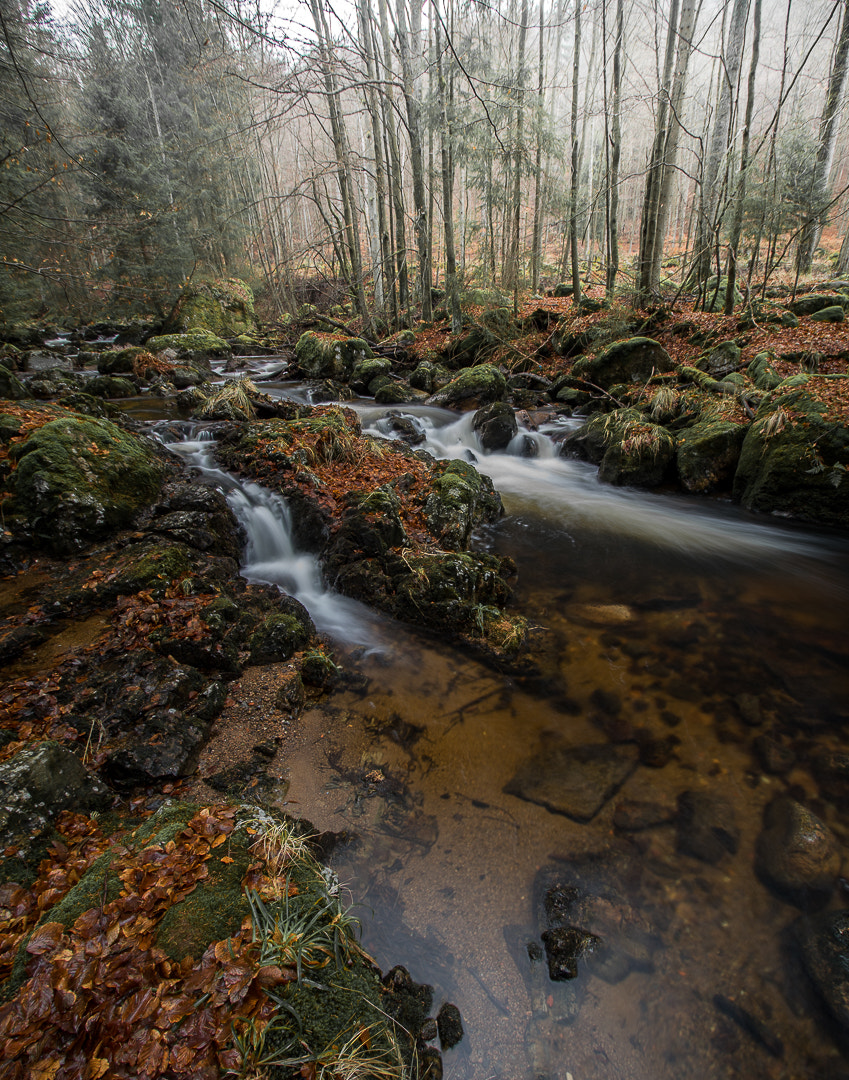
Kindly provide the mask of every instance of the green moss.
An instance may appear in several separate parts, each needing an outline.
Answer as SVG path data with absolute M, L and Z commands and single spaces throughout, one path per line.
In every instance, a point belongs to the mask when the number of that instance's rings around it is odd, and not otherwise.
M 109 421 L 92 418 L 68 417 L 55 420 L 35 431 L 21 444 L 12 447 L 11 454 L 19 462 L 11 482 L 15 511 L 28 519 L 28 528 L 54 550 L 64 552 L 76 551 L 86 543 L 128 525 L 139 510 L 158 494 L 166 470 L 150 444 L 124 431 Z
M 170 331 L 183 331 L 195 328 L 205 330 L 219 336 L 234 337 L 254 334 L 257 328 L 254 307 L 254 296 L 249 286 L 241 279 L 218 279 L 211 282 L 191 286 L 184 290 L 166 327 Z
M 136 592 L 142 589 L 150 591 L 155 595 L 161 594 L 172 582 L 179 581 L 189 577 L 192 567 L 188 552 L 184 546 L 177 544 L 169 544 L 164 542 L 156 547 L 143 549 L 138 556 L 133 556 L 124 567 L 115 583 L 116 590 L 122 593 Z
M 186 332 L 167 334 L 149 338 L 144 347 L 151 352 L 160 352 L 168 349 L 173 350 L 182 356 L 228 356 L 231 350 L 227 342 L 208 330 L 193 328 Z
M 297 651 L 304 648 L 308 644 L 311 634 L 302 620 L 291 614 L 275 614 L 267 617 L 250 639 L 251 662 L 255 664 L 278 662 L 288 660 Z
M 304 374 L 311 378 L 327 378 L 345 381 L 350 377 L 356 365 L 374 358 L 374 354 L 366 342 L 358 338 L 343 338 L 318 332 L 307 331 L 300 338 L 295 349 L 297 361 Z

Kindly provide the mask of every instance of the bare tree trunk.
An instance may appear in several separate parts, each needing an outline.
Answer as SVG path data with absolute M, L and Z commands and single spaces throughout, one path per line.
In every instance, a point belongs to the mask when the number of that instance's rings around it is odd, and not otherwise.
M 383 49 L 383 66 L 386 84 L 382 98 L 384 128 L 386 132 L 389 149 L 391 183 L 394 212 L 394 259 L 398 282 L 398 297 L 399 309 L 403 311 L 409 308 L 409 289 L 406 244 L 405 211 L 403 196 L 403 176 L 397 135 L 392 86 L 394 77 L 386 0 L 378 0 L 381 38 Z
M 579 176 L 578 102 L 578 83 L 580 70 L 581 22 L 581 5 L 579 0 L 575 6 L 575 17 L 572 96 L 570 133 L 571 143 L 571 182 L 569 220 L 572 284 L 573 303 L 576 307 L 581 300 L 580 270 L 578 256 L 577 211 Z
M 538 76 L 537 107 L 537 135 L 534 168 L 534 206 L 531 262 L 532 292 L 536 294 L 539 288 L 541 253 L 543 196 L 542 185 L 542 161 L 544 93 L 544 0 L 540 0 L 539 9 Z
M 607 171 L 608 178 L 606 295 L 608 302 L 612 302 L 619 265 L 618 224 L 619 189 L 619 168 L 621 149 L 621 96 L 622 60 L 624 29 L 624 0 L 617 0 L 615 41 L 613 61 L 611 116 L 611 129 L 605 145 L 609 156 Z
M 447 92 L 443 70 L 441 37 L 437 20 L 436 27 L 436 51 L 438 94 L 441 117 L 441 129 L 440 134 L 444 237 L 446 266 L 445 280 L 447 297 L 452 323 L 452 333 L 459 335 L 462 329 L 462 322 L 456 268 L 453 210 L 453 171 L 451 157 L 451 125 L 448 113 Z
M 416 235 L 419 260 L 418 275 L 423 321 L 432 320 L 431 273 L 428 254 L 427 202 L 425 190 L 419 103 L 417 99 L 406 17 L 405 0 L 397 0 L 397 35 L 402 68 L 402 75 L 409 133 Z M 414 2 L 412 12 L 417 10 Z M 420 20 L 420 8 L 417 15 Z
M 745 120 L 741 143 L 741 153 L 730 238 L 728 248 L 729 253 L 727 283 L 724 306 L 724 313 L 729 316 L 733 313 L 738 261 L 738 251 L 741 236 L 749 159 L 750 132 L 754 105 L 756 72 L 759 58 L 762 0 L 754 0 L 752 49 L 748 82 Z
M 365 333 L 369 333 L 369 317 L 364 288 L 358 214 L 353 197 L 352 182 L 347 141 L 342 117 L 339 108 L 338 96 L 329 56 L 329 34 L 321 0 L 310 0 L 311 8 L 317 36 L 319 54 L 330 116 L 332 137 L 337 164 L 338 179 L 342 201 L 346 243 L 350 260 L 350 285 L 358 312 L 364 320 Z
M 520 228 L 521 204 L 521 184 L 523 157 L 525 63 L 525 52 L 528 17 L 528 0 L 522 0 L 517 56 L 515 141 L 512 174 L 512 191 L 510 203 L 510 238 L 502 283 L 504 287 L 512 290 L 514 294 L 514 310 L 517 306 L 519 275 Z
M 829 182 L 838 132 L 840 115 L 849 68 L 849 0 L 844 0 L 842 23 L 829 80 L 826 101 L 820 123 L 819 138 L 810 205 L 811 209 L 804 222 L 798 245 L 797 270 L 800 275 L 810 273 L 814 254 L 826 219 L 829 200 Z
M 720 222 L 720 195 L 724 186 L 721 177 L 723 163 L 727 166 L 727 155 L 731 139 L 731 126 L 734 104 L 741 68 L 749 0 L 734 0 L 720 79 L 720 90 L 717 109 L 713 122 L 702 178 L 702 185 L 696 249 L 696 271 L 699 283 L 703 286 L 710 276 Z

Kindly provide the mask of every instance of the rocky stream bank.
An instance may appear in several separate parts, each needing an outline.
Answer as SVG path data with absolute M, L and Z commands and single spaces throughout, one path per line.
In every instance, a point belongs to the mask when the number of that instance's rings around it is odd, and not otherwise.
M 224 495 L 192 475 L 144 426 L 130 418 L 126 403 L 152 395 L 170 407 L 175 438 L 186 419 L 206 426 L 219 464 L 286 497 L 299 546 L 317 556 L 333 588 L 435 635 L 451 639 L 512 677 L 534 679 L 534 629 L 510 605 L 516 565 L 474 547 L 474 531 L 502 513 L 493 484 L 467 460 L 437 461 L 420 449 L 420 431 L 399 414 L 391 443 L 368 436 L 345 401 L 364 396 L 386 405 L 431 405 L 472 413 L 482 449 L 535 453 L 534 429 L 560 415 L 584 414 L 585 421 L 560 440 L 560 452 L 595 462 L 606 483 L 732 497 L 748 507 L 842 529 L 849 523 L 849 402 L 845 332 L 835 320 L 824 340 L 817 311 L 844 307 L 843 292 L 829 292 L 830 303 L 783 321 L 785 305 L 759 310 L 732 341 L 719 317 L 635 319 L 628 324 L 540 304 L 517 321 L 504 307 L 479 308 L 460 340 L 437 331 L 372 342 L 301 325 L 283 339 L 252 333 L 211 340 L 209 328 L 187 325 L 134 344 L 101 341 L 94 349 L 7 344 L 0 364 L 4 591 L 0 706 L 3 878 L 4 1067 L 8 1076 L 215 1076 L 267 1067 L 270 1075 L 341 1075 L 345 1056 L 365 1055 L 375 1076 L 416 1058 L 421 1075 L 439 1076 L 439 1053 L 460 1038 L 460 1021 L 446 1004 L 434 1019 L 432 995 L 399 969 L 383 979 L 357 946 L 355 928 L 324 863 L 336 838 L 322 835 L 310 853 L 299 830 L 260 806 L 275 799 L 273 733 L 199 777 L 198 759 L 232 708 L 234 680 L 273 670 L 272 725 L 291 724 L 331 686 L 356 685 L 357 672 L 337 667 L 331 646 L 297 599 L 239 576 L 244 537 Z M 611 923 L 612 885 L 594 886 L 569 869 L 537 883 L 542 959 L 553 982 L 569 984 L 586 961 L 614 981 L 651 964 L 656 938 L 637 916 Z M 609 743 L 529 758 L 512 781 L 514 794 L 580 821 L 590 818 L 659 747 L 611 735 Z M 758 873 L 770 888 L 807 911 L 823 906 L 841 873 L 841 847 L 825 823 L 797 798 L 772 803 L 758 842 Z M 797 928 L 799 957 L 838 1028 L 847 1022 L 843 910 L 826 907 Z M 680 850 L 711 865 L 737 849 L 739 830 L 728 807 L 695 791 L 683 793 L 671 816 Z M 238 377 L 241 354 L 261 352 L 310 384 L 313 406 L 264 395 L 249 380 L 213 387 L 223 365 Z M 774 1035 L 733 1000 L 724 1009 L 780 1058 Z M 624 803 L 622 833 L 639 832 L 658 807 Z M 825 786 L 841 790 L 846 763 L 834 754 L 817 765 Z M 220 804 L 187 803 L 190 778 L 193 794 L 217 793 Z M 316 1009 L 316 984 L 333 989 L 333 1004 Z M 782 335 L 809 332 L 781 352 Z

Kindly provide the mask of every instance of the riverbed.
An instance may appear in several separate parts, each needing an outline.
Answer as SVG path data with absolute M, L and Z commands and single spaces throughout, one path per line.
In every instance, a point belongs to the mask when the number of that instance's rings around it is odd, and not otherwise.
M 566 420 L 528 432 L 506 453 L 482 454 L 467 419 L 433 409 L 395 407 L 419 427 L 430 453 L 474 460 L 500 491 L 506 515 L 476 536 L 477 546 L 514 558 L 519 570 L 514 606 L 531 621 L 530 651 L 536 667 L 520 674 L 499 672 L 445 643 L 372 614 L 326 591 L 305 553 L 261 548 L 250 516 L 259 506 L 286 537 L 285 512 L 256 490 L 230 496 L 251 537 L 244 573 L 294 591 L 334 643 L 338 660 L 353 677 L 287 729 L 275 765 L 286 778 L 284 809 L 342 837 L 333 866 L 359 904 L 364 946 L 384 969 L 399 963 L 462 1011 L 466 1036 L 445 1058 L 445 1075 L 460 1080 L 552 1078 L 568 1080 L 842 1075 L 843 1058 L 788 940 L 800 908 L 775 896 L 754 874 L 754 851 L 765 805 L 786 791 L 816 811 L 845 846 L 848 828 L 842 805 L 822 799 L 809 767 L 813 750 L 845 750 L 849 695 L 849 542 L 842 536 L 748 514 L 728 503 L 600 486 L 592 466 L 558 457 L 555 441 Z M 587 822 L 508 792 L 527 759 L 595 743 L 640 747 L 640 763 Z M 544 890 L 562 878 L 591 899 L 595 919 L 632 944 L 628 965 L 580 965 L 576 980 L 552 982 L 540 957 Z M 675 821 L 677 799 L 688 790 L 720 795 L 733 810 L 739 847 L 711 864 L 680 850 Z M 364 429 L 388 436 L 383 409 L 356 401 Z M 190 434 L 187 460 L 212 468 L 201 439 Z M 764 737 L 784 751 L 781 770 L 765 763 Z M 303 395 L 302 388 L 284 384 L 262 388 L 286 396 Z M 655 823 L 633 829 L 639 812 Z

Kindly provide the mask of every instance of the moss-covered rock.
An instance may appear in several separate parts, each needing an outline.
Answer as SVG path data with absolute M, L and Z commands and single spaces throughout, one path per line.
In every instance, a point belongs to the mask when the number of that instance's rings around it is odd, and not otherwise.
M 347 381 L 357 365 L 368 359 L 374 359 L 374 354 L 366 342 L 359 338 L 345 338 L 340 336 L 312 331 L 306 331 L 297 342 L 295 350 L 297 361 L 304 375 L 310 378 L 328 378 Z
M 843 307 L 839 305 L 832 305 L 821 309 L 811 315 L 811 320 L 820 322 L 831 323 L 842 323 L 845 319 L 845 313 Z
M 4 365 L 0 363 L 0 397 L 9 400 L 20 400 L 28 396 L 28 392 L 26 387 L 14 372 Z
M 470 463 L 458 459 L 437 465 L 438 472 L 433 482 L 433 490 L 426 500 L 425 509 L 428 527 L 445 549 L 460 550 L 467 546 L 472 530 L 479 524 L 496 520 L 503 512 L 501 501 L 489 478 L 476 470 Z
M 369 393 L 373 394 L 376 387 L 372 388 L 372 384 L 379 378 L 388 376 L 392 366 L 391 361 L 382 357 L 370 357 L 357 362 L 350 375 L 349 384 L 351 389 L 361 394 Z
M 695 366 L 707 372 L 715 378 L 719 378 L 735 370 L 740 361 L 741 350 L 734 340 L 728 340 L 719 343 L 700 359 Z
M 733 479 L 748 426 L 720 419 L 709 419 L 694 424 L 679 435 L 676 443 L 678 476 L 683 487 L 688 491 L 696 493 L 711 492 L 729 485 Z
M 644 382 L 653 375 L 671 370 L 674 365 L 666 350 L 655 340 L 644 337 L 635 337 L 613 343 L 595 357 L 583 357 L 575 363 L 572 370 L 573 375 L 588 382 L 606 389 L 618 383 Z
M 518 433 L 518 427 L 515 415 L 511 406 L 505 402 L 497 401 L 483 407 L 476 412 L 473 421 L 473 429 L 476 433 L 484 450 L 489 452 L 502 450 L 506 449 L 512 439 Z
M 108 350 L 100 355 L 97 364 L 97 370 L 102 375 L 121 375 L 133 373 L 137 358 L 143 355 L 148 351 L 140 346 L 131 346 L 124 348 Z
M 85 385 L 87 393 L 93 396 L 103 398 L 124 398 L 133 396 L 138 392 L 135 383 L 128 379 L 112 376 L 105 376 L 99 375 L 88 380 Z
M 282 662 L 291 658 L 294 653 L 306 647 L 315 638 L 315 628 L 305 608 L 295 598 L 281 597 L 281 610 L 269 615 L 257 629 L 250 640 L 250 658 L 252 663 L 259 664 Z
M 451 373 L 443 366 L 426 360 L 419 362 L 409 377 L 409 384 L 414 388 L 431 394 L 447 385 L 451 380 Z
M 703 310 L 710 312 L 718 312 L 724 309 L 728 280 L 723 276 L 720 280 L 715 276 L 707 281 L 704 306 Z M 743 302 L 743 296 L 735 283 L 733 297 L 733 301 L 735 308 Z
M 674 455 L 675 444 L 673 439 L 663 427 L 639 419 L 624 424 L 619 437 L 608 446 L 599 468 L 599 479 L 606 483 L 647 488 L 655 487 L 662 483 L 668 474 Z
M 846 527 L 849 523 L 849 430 L 839 410 L 835 411 L 828 398 L 838 379 L 845 385 L 846 376 L 821 376 L 799 375 L 784 382 L 763 400 L 745 438 L 734 482 L 734 497 L 749 509 L 786 515 L 823 524 Z
M 80 549 L 87 543 L 129 525 L 137 512 L 156 497 L 165 474 L 165 468 L 151 443 L 128 433 L 109 421 L 90 418 L 68 417 L 51 421 L 30 434 L 27 440 L 11 448 L 17 467 L 10 480 L 14 512 L 22 522 L 25 531 L 49 549 L 59 553 L 69 553 Z
M 257 328 L 252 290 L 243 280 L 233 278 L 186 286 L 164 328 L 168 332 L 180 333 L 193 329 L 201 329 L 220 337 L 236 337 L 240 335 L 255 335 Z
M 374 396 L 376 404 L 391 405 L 424 403 L 428 398 L 428 394 L 412 387 L 406 382 L 388 379 L 374 390 Z
M 464 410 L 475 409 L 494 401 L 504 400 L 507 395 L 507 383 L 503 374 L 491 364 L 479 364 L 463 371 L 443 388 L 431 396 L 429 404 L 448 407 L 460 408 Z
M 773 365 L 773 354 L 766 350 L 757 354 L 749 363 L 746 370 L 749 377 L 757 388 L 763 390 L 773 390 L 783 381 Z
M 441 351 L 441 358 L 449 366 L 453 368 L 467 368 L 475 365 L 479 365 L 501 345 L 501 338 L 485 327 L 475 324 L 470 327 L 466 333 L 451 339 Z
M 26 379 L 26 385 L 28 396 L 43 400 L 50 400 L 65 394 L 81 391 L 85 385 L 82 375 L 57 367 L 36 371 Z
M 811 293 L 792 302 L 789 306 L 789 310 L 796 316 L 810 316 L 825 309 L 835 306 L 843 307 L 849 301 L 846 296 L 841 293 Z
M 145 344 L 146 350 L 154 353 L 172 350 L 178 358 L 196 362 L 212 358 L 223 358 L 231 355 L 231 349 L 227 342 L 208 330 L 198 329 L 191 329 L 186 332 L 161 335 L 149 338 Z

